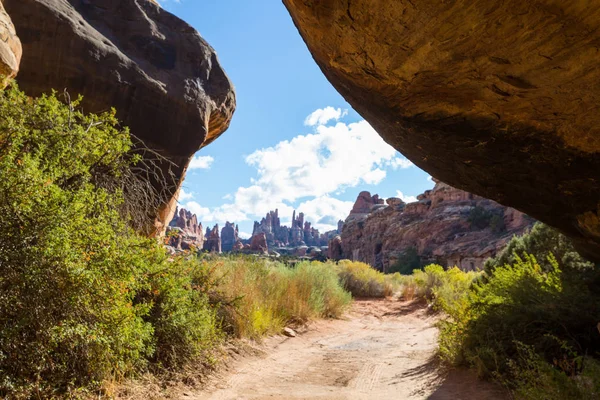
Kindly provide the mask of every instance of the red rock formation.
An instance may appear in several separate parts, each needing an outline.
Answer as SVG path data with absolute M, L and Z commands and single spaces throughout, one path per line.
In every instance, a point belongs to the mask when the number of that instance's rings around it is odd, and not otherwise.
M 533 225 L 533 220 L 516 210 L 504 207 L 495 202 L 457 189 L 438 181 L 433 190 L 429 190 L 419 196 L 417 202 L 406 204 L 399 199 L 394 198 L 388 199 L 388 206 L 383 206 L 365 202 L 369 197 L 363 192 L 358 196 L 357 204 L 345 222 L 340 240 L 342 249 L 341 255 L 335 254 L 340 242 L 335 239 L 330 244 L 330 256 L 335 259 L 346 258 L 365 262 L 380 270 L 389 271 L 408 249 L 415 249 L 423 263 L 436 262 L 448 266 L 456 265 L 465 270 L 479 269 L 488 257 L 492 256 L 508 242 L 513 235 L 522 233 Z M 480 230 L 469 222 L 469 217 L 476 208 L 485 214 L 486 227 Z M 364 214 L 365 204 L 371 204 L 371 211 Z
M 15 25 L 23 46 L 23 52 L 18 79 L 20 87 L 29 95 L 36 96 L 54 89 L 68 91 L 75 99 L 79 93 L 85 96 L 82 105 L 86 112 L 103 112 L 115 106 L 117 116 L 133 134 L 170 161 L 157 164 L 165 174 L 165 182 L 152 182 L 159 191 L 166 195 L 165 202 L 157 207 L 157 226 L 149 222 L 148 233 L 160 232 L 172 217 L 175 210 L 175 195 L 184 177 L 187 166 L 194 153 L 214 140 L 227 129 L 235 108 L 235 96 L 233 86 L 220 65 L 216 54 L 193 27 L 161 8 L 155 2 L 140 0 L 2 0 Z M 143 153 L 149 158 L 156 160 L 155 154 Z
M 222 247 L 218 224 L 216 224 L 211 231 L 208 227 L 205 235 L 206 239 L 203 249 L 208 252 L 215 253 L 222 253 Z
M 337 235 L 329 241 L 328 247 L 328 251 L 327 255 L 329 259 L 338 260 L 342 259 L 343 257 L 342 241 L 341 236 Z
M 253 252 L 257 252 L 265 254 L 268 254 L 268 247 L 266 235 L 264 232 L 261 232 L 257 234 L 252 236 L 251 242 L 249 250 Z
M 190 250 L 192 247 L 202 249 L 204 245 L 204 233 L 202 224 L 197 221 L 197 216 L 182 208 L 176 212 L 167 229 L 169 239 L 168 241 L 168 245 L 178 250 Z
M 285 247 L 289 246 L 294 247 L 307 245 L 312 246 L 325 246 L 331 235 L 323 237 L 317 229 L 313 228 L 310 222 L 304 220 L 305 214 L 301 212 L 296 215 L 296 211 L 293 212 L 291 228 L 280 224 L 280 220 L 277 209 L 268 213 L 260 222 L 254 221 L 253 236 L 261 233 L 265 234 L 267 242 L 270 247 Z
M 244 249 L 244 245 L 240 239 L 238 239 L 234 244 L 231 251 L 234 252 L 239 252 L 243 250 Z
M 417 165 L 434 176 L 454 186 L 513 207 L 563 231 L 587 257 L 600 261 L 600 95 L 598 59 L 598 43 L 600 39 L 600 0 L 535 0 L 473 0 L 465 1 L 427 0 L 283 0 L 312 55 L 329 81 L 384 139 Z
M 4 88 L 7 80 L 15 77 L 18 71 L 22 53 L 21 43 L 16 33 L 15 28 L 10 17 L 6 12 L 4 8 L 1 0 L 0 1 L 0 84 L 0 89 Z
M 222 250 L 224 252 L 228 252 L 232 251 L 234 246 L 239 240 L 238 233 L 239 231 L 238 226 L 232 223 L 226 222 L 226 224 L 223 228 L 221 232 L 221 236 Z

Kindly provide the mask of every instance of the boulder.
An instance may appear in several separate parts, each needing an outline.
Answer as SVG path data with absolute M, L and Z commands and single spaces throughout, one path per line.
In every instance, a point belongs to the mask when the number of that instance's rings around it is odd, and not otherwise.
M 532 2 L 517 0 L 494 1 L 486 0 L 455 1 L 435 0 L 283 0 L 312 55 L 329 81 L 384 139 L 417 165 L 448 184 L 515 208 L 559 229 L 572 238 L 580 251 L 591 259 L 600 260 L 600 73 L 597 44 L 600 40 L 600 0 L 580 1 L 543 0 Z
M 235 108 L 234 88 L 219 63 L 216 53 L 194 28 L 163 9 L 156 2 L 145 0 L 4 0 L 4 4 L 15 25 L 23 46 L 23 53 L 18 80 L 20 86 L 28 95 L 37 96 L 55 89 L 61 92 L 66 89 L 74 99 L 79 94 L 84 95 L 83 108 L 85 112 L 100 112 L 115 107 L 119 119 L 146 145 L 169 161 L 157 162 L 166 178 L 152 183 L 164 196 L 164 203 L 159 206 L 156 232 L 162 232 L 175 211 L 175 195 L 184 177 L 189 161 L 197 151 L 214 140 L 227 129 Z M 157 159 L 154 154 L 145 151 L 144 156 L 149 160 Z
M 0 89 L 5 87 L 7 80 L 15 77 L 19 69 L 19 66 L 22 54 L 21 42 L 17 36 L 15 28 L 10 17 L 5 10 L 1 0 L 0 1 Z

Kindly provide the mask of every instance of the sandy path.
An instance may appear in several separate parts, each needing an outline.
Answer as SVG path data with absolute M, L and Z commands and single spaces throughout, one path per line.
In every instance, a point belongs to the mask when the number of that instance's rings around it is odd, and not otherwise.
M 414 304 L 389 299 L 355 301 L 351 309 L 343 320 L 320 321 L 311 325 L 307 331 L 295 338 L 273 337 L 265 341 L 263 356 L 245 357 L 234 363 L 230 371 L 214 378 L 212 386 L 200 393 L 188 394 L 183 398 L 196 400 L 263 399 L 450 399 L 454 400 L 489 399 L 493 400 L 506 398 L 499 389 L 476 379 L 467 371 L 443 373 L 435 363 L 436 337 L 435 318 L 427 315 L 426 309 Z

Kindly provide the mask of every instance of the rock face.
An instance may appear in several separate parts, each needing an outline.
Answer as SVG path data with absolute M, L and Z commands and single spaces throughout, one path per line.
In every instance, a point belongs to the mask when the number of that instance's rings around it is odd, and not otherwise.
M 504 247 L 513 235 L 522 233 L 532 225 L 534 221 L 519 211 L 504 207 L 495 202 L 452 187 L 438 181 L 434 188 L 419 196 L 417 202 L 406 204 L 399 199 L 391 198 L 387 205 L 373 204 L 368 212 L 351 213 L 345 222 L 341 237 L 332 240 L 329 245 L 330 257 L 336 259 L 345 258 L 365 262 L 382 271 L 391 271 L 399 260 L 405 263 L 406 255 L 413 251 L 422 264 L 434 262 L 447 266 L 457 266 L 464 270 L 472 270 L 481 268 L 485 260 Z M 365 197 L 364 192 L 359 195 L 357 202 L 362 204 Z M 337 247 L 341 245 L 341 254 L 334 254 Z
M 223 228 L 221 232 L 221 236 L 222 250 L 224 252 L 229 252 L 233 251 L 234 246 L 239 240 L 238 234 L 239 230 L 238 226 L 232 223 L 226 222 L 226 224 Z
M 204 245 L 204 233 L 202 224 L 197 220 L 197 216 L 182 208 L 177 210 L 167 229 L 168 236 L 168 240 L 167 244 L 177 250 L 188 250 L 192 248 L 202 249 Z
M 600 40 L 600 0 L 574 1 L 543 0 L 532 2 L 517 0 L 491 1 L 397 0 L 283 0 L 314 58 L 328 79 L 353 107 L 392 145 L 417 165 L 444 182 L 518 209 L 561 230 L 572 238 L 582 254 L 600 261 L 600 70 L 598 66 L 597 44 Z
M 260 233 L 253 235 L 251 239 L 250 248 L 249 250 L 253 252 L 257 252 L 265 254 L 268 254 L 268 247 L 266 235 L 264 232 L 260 232 Z
M 36 96 L 54 89 L 68 91 L 74 99 L 79 93 L 84 96 L 83 109 L 88 112 L 100 112 L 116 107 L 117 115 L 136 137 L 173 163 L 158 163 L 165 173 L 170 168 L 173 174 L 163 182 L 153 182 L 168 200 L 159 208 L 158 232 L 170 220 L 175 210 L 174 196 L 184 176 L 188 163 L 195 152 L 215 139 L 227 129 L 235 107 L 235 97 L 233 87 L 220 65 L 215 52 L 191 26 L 158 6 L 154 1 L 142 0 L 4 0 L 4 4 L 16 27 L 23 46 L 23 55 L 18 79 L 20 87 L 29 95 Z M 146 152 L 145 158 L 155 158 Z
M 217 223 L 213 228 L 214 229 L 207 228 L 205 236 L 206 239 L 204 245 L 203 250 L 213 253 L 221 253 L 222 249 L 221 236 L 220 238 L 219 227 Z
M 4 88 L 8 79 L 15 77 L 19 69 L 19 66 L 22 54 L 21 42 L 17 36 L 15 28 L 10 17 L 5 10 L 1 0 L 0 1 L 0 89 Z

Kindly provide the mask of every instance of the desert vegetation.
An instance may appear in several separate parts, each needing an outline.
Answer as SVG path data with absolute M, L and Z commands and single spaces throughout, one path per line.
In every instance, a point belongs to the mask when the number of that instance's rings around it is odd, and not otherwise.
M 136 234 L 130 202 L 149 197 L 138 193 L 128 198 L 127 190 L 150 190 L 143 186 L 131 187 L 132 171 L 145 168 L 140 157 L 133 152 L 130 133 L 119 125 L 114 110 L 98 115 L 86 115 L 78 110 L 78 101 L 62 103 L 56 94 L 33 99 L 27 97 L 14 86 L 0 93 L 0 207 L 0 395 L 4 398 L 77 398 L 99 393 L 116 382 L 145 373 L 168 375 L 182 370 L 191 363 L 210 365 L 215 362 L 211 352 L 227 337 L 255 337 L 279 331 L 284 325 L 313 318 L 339 316 L 352 297 L 340 286 L 336 272 L 325 264 L 301 263 L 294 268 L 253 258 L 200 258 L 191 253 L 176 257 L 168 256 L 160 243 Z
M 465 273 L 455 268 L 445 270 L 435 264 L 404 278 L 404 295 L 424 298 L 443 315 L 440 325 L 439 352 L 441 358 L 452 365 L 473 367 L 481 377 L 495 380 L 509 388 L 516 398 L 529 399 L 592 399 L 600 397 L 600 337 L 597 325 L 600 320 L 600 272 L 597 267 L 581 258 L 565 237 L 545 225 L 537 224 L 528 235 L 514 238 L 503 252 L 486 263 L 486 271 Z

